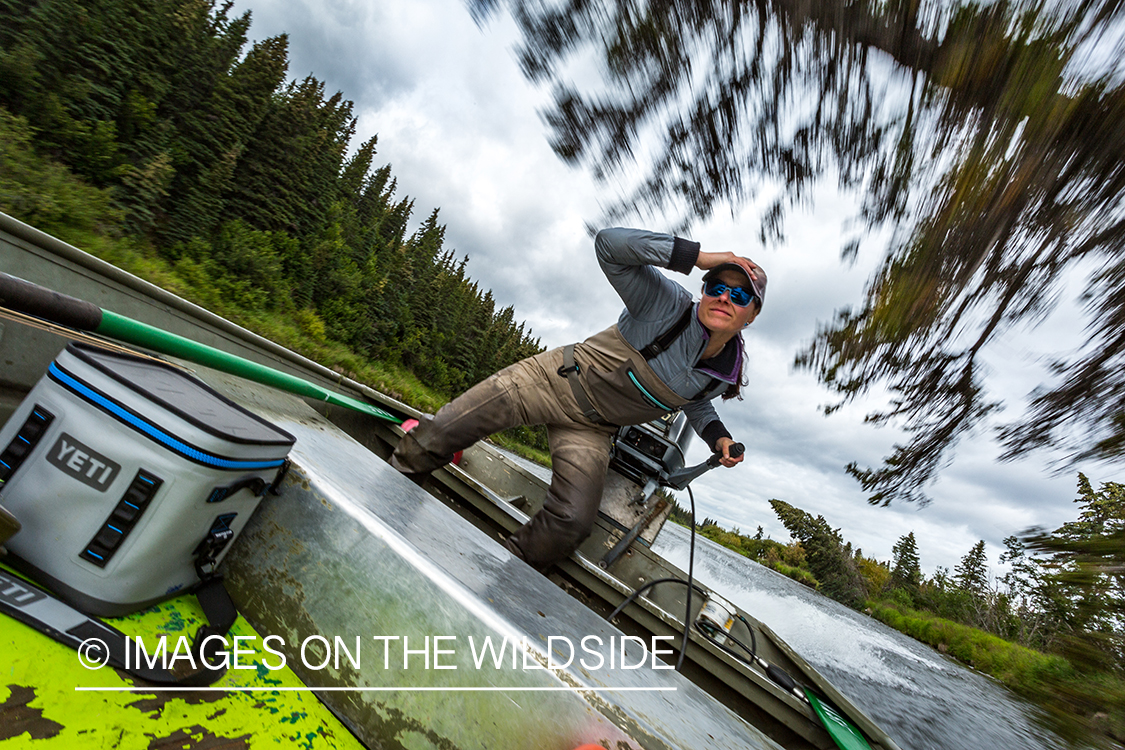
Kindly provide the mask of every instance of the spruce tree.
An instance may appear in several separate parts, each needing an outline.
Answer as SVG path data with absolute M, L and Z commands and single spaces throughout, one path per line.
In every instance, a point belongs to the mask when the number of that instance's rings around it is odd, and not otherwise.
M 1028 533 L 1024 538 L 1029 548 L 1046 556 L 1050 572 L 1045 581 L 1056 604 L 1062 604 L 1060 635 L 1053 649 L 1067 658 L 1079 673 L 1095 676 L 1108 671 L 1119 682 L 1091 679 L 1084 684 L 1058 679 L 1057 675 L 1047 674 L 1043 678 L 1057 699 L 1059 711 L 1101 734 L 1112 734 L 1119 740 L 1125 737 L 1125 691 L 1119 686 L 1125 677 L 1125 485 L 1108 481 L 1096 492 L 1085 475 L 1079 474 L 1077 503 L 1082 507 L 1079 518 L 1062 526 L 1053 533 Z
M 211 285 L 203 293 L 246 311 L 283 311 L 302 315 L 320 339 L 330 337 L 368 355 L 402 361 L 451 395 L 510 363 L 540 351 L 539 342 L 466 273 L 466 261 L 444 246 L 445 230 L 435 209 L 414 233 L 408 232 L 415 201 L 395 196 L 396 181 L 388 165 L 373 169 L 375 137 L 345 158 L 355 126 L 351 105 L 340 92 L 326 97 L 324 85 L 312 76 L 281 88 L 288 63 L 285 35 L 259 42 L 244 55 L 251 15 L 231 15 L 232 3 L 207 0 L 0 0 L 0 108 L 6 131 L 22 134 L 14 146 L 26 151 L 27 133 L 34 133 L 35 163 L 53 158 L 106 190 L 97 191 L 99 213 L 173 258 L 183 256 L 196 284 Z
M 193 111 L 182 114 L 179 132 L 177 174 L 173 187 L 175 198 L 169 210 L 170 217 L 163 236 L 167 242 L 183 241 L 195 235 L 207 237 L 223 217 L 226 194 L 230 188 L 241 156 L 251 139 L 287 69 L 287 37 L 281 35 L 256 44 L 228 74 L 220 77 L 210 94 Z
M 1125 484 L 1106 481 L 1099 490 L 1094 490 L 1087 477 L 1080 473 L 1078 477 L 1078 497 L 1073 501 L 1082 507 L 1078 519 L 1064 524 L 1051 535 L 1033 537 L 1030 544 L 1037 549 L 1053 553 L 1051 560 L 1055 572 L 1050 579 L 1059 587 L 1070 602 L 1071 610 L 1069 624 L 1078 633 L 1097 634 L 1094 639 L 1101 641 L 1106 649 L 1117 655 L 1119 663 L 1125 662 Z
M 985 549 L 985 541 L 979 540 L 954 568 L 954 581 L 959 589 L 975 597 L 982 598 L 986 596 L 988 589 L 988 570 Z
M 323 83 L 310 76 L 299 82 L 293 82 L 271 101 L 252 140 L 242 156 L 229 193 L 230 212 L 261 229 L 286 231 L 304 242 L 318 231 L 328 205 L 338 198 L 337 184 L 347 146 L 354 129 L 350 103 L 338 93 L 325 100 Z
M 810 570 L 819 582 L 818 591 L 852 608 L 858 608 L 867 596 L 866 581 L 860 573 L 850 550 L 850 545 L 846 548 L 838 529 L 832 529 L 823 516 L 813 517 L 806 512 L 780 500 L 772 499 L 769 503 L 793 538 L 799 541 L 804 549 Z
M 913 531 L 899 539 L 892 549 L 891 583 L 893 587 L 914 590 L 921 584 L 922 576 L 916 542 Z

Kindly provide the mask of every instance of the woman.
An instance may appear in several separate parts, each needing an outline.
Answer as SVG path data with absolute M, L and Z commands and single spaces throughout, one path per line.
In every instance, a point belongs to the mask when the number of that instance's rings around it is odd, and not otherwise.
M 728 252 L 700 252 L 700 244 L 666 234 L 619 228 L 603 230 L 596 236 L 595 249 L 601 268 L 626 305 L 617 324 L 577 344 L 550 350 L 507 367 L 462 394 L 405 436 L 391 458 L 391 465 L 416 479 L 451 460 L 454 453 L 493 433 L 520 424 L 546 424 L 554 472 L 543 508 L 506 541 L 508 549 L 541 571 L 569 555 L 591 531 L 599 508 L 612 437 L 619 426 L 644 423 L 681 408 L 695 431 L 730 468 L 744 459 L 728 455 L 733 439 L 714 410 L 712 399 L 739 397 L 744 359 L 741 332 L 760 312 L 766 285 L 765 272 L 751 261 Z M 695 305 L 688 291 L 656 270 L 657 265 L 686 275 L 694 267 L 705 271 L 702 299 Z

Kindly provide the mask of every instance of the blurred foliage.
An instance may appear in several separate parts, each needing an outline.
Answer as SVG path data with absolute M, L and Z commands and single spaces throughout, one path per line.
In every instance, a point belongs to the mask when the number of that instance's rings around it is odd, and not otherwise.
M 683 225 L 707 217 L 717 208 L 773 198 L 761 216 L 761 241 L 780 241 L 788 208 L 808 201 L 814 183 L 827 178 L 863 198 L 855 231 L 842 239 L 842 257 L 854 258 L 863 235 L 889 225 L 887 252 L 858 305 L 839 310 L 796 358 L 840 399 L 827 412 L 876 389 L 890 391 L 889 402 L 868 420 L 901 425 L 910 437 L 875 469 L 848 466 L 875 503 L 928 499 L 923 488 L 947 462 L 960 436 L 990 418 L 1000 404 L 988 391 L 981 352 L 1013 325 L 1039 323 L 1058 303 L 1068 269 L 1095 269 L 1079 299 L 1092 323 L 1053 364 L 1054 381 L 1032 392 L 1030 411 L 1000 431 L 1007 459 L 1037 448 L 1054 448 L 1063 461 L 1125 458 L 1125 216 L 1120 207 L 1125 181 L 1125 108 L 1120 31 L 1125 7 L 1116 0 L 956 2 L 921 1 L 651 0 L 469 0 L 479 19 L 507 7 L 524 35 L 518 54 L 526 76 L 554 88 L 553 104 L 545 112 L 555 150 L 565 161 L 588 166 L 597 177 L 626 180 L 625 195 L 608 213 L 613 218 L 644 212 L 681 214 Z M 591 58 L 601 78 L 589 75 Z
M 1062 680 L 1049 682 L 1043 687 L 1055 696 L 1054 710 L 1059 716 L 1075 713 L 1093 729 L 1111 733 L 1119 742 L 1125 742 L 1125 485 L 1108 481 L 1096 492 L 1085 475 L 1080 475 L 1077 502 L 1081 507 L 1079 518 L 1050 533 L 1041 531 L 1024 535 L 1028 547 L 1046 557 L 1036 565 L 1046 569 L 1039 587 L 1050 586 L 1046 592 L 1063 627 L 1055 649 L 1086 675 L 1108 673 L 1113 679 L 1095 679 L 1078 683 Z

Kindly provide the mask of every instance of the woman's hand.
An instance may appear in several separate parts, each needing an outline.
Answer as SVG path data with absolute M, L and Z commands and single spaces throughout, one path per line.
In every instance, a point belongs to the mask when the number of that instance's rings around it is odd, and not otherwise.
M 738 256 L 731 252 L 701 252 L 698 255 L 695 266 L 700 269 L 706 271 L 724 263 L 734 263 L 744 268 L 754 281 L 758 281 L 764 275 L 759 266 L 747 258 Z
M 722 465 L 728 468 L 732 467 L 744 460 L 745 453 L 740 454 L 736 457 L 731 457 L 729 453 L 730 446 L 734 445 L 737 442 L 728 437 L 721 437 L 716 441 L 715 448 L 715 453 L 721 453 L 723 457 L 719 460 Z

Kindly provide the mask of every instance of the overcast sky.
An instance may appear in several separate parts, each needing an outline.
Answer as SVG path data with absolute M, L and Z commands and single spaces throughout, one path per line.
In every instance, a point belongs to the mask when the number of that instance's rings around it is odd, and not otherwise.
M 597 267 L 584 224 L 597 221 L 602 203 L 613 197 L 585 172 L 567 168 L 550 150 L 538 112 L 548 95 L 522 79 L 512 49 L 517 37 L 509 19 L 496 19 L 482 31 L 458 0 L 236 0 L 235 11 L 252 10 L 251 39 L 289 33 L 291 78 L 313 75 L 354 102 L 358 125 L 353 147 L 378 134 L 376 165 L 391 164 L 400 197 L 415 199 L 414 227 L 436 207 L 447 229 L 446 245 L 469 257 L 467 271 L 551 348 L 579 340 L 615 322 L 622 306 Z M 941 565 L 952 569 L 977 540 L 984 539 L 994 564 L 1006 537 L 1036 524 L 1053 528 L 1075 517 L 1075 472 L 1054 476 L 1045 470 L 1049 455 L 1001 465 L 987 431 L 961 444 L 952 464 L 930 490 L 934 502 L 925 508 L 903 503 L 887 508 L 869 506 L 857 483 L 843 472 L 849 460 L 875 467 L 890 452 L 898 433 L 863 425 L 864 404 L 850 406 L 826 419 L 817 408 L 831 399 L 810 374 L 792 371 L 793 356 L 838 307 L 859 301 L 864 281 L 880 258 L 880 238 L 867 242 L 854 268 L 840 264 L 837 257 L 854 205 L 826 185 L 810 209 L 790 214 L 786 244 L 766 251 L 756 245 L 757 213 L 752 205 L 694 227 L 690 236 L 708 250 L 732 250 L 760 262 L 769 275 L 768 303 L 745 337 L 750 358 L 747 399 L 717 407 L 733 435 L 748 446 L 748 459 L 735 469 L 714 471 L 694 483 L 698 514 L 751 534 L 760 524 L 769 537 L 789 539 L 767 502 L 775 497 L 826 519 L 865 554 L 889 561 L 894 542 L 913 530 L 926 573 Z M 1081 339 L 1082 320 L 1077 308 L 1067 308 L 1034 331 L 1014 332 L 987 353 L 993 392 L 1007 401 L 1006 418 L 1019 413 L 1026 393 L 1044 378 L 1043 358 L 1067 350 Z M 1104 466 L 1085 469 L 1095 486 L 1118 477 Z M 701 272 L 675 277 L 698 297 Z M 675 216 L 640 222 L 648 229 L 668 231 Z M 696 440 L 690 459 L 702 461 L 707 450 Z

